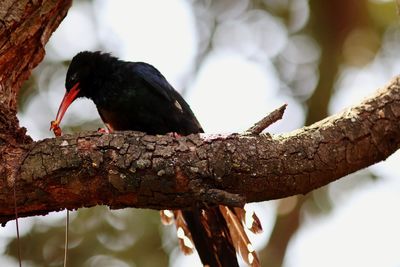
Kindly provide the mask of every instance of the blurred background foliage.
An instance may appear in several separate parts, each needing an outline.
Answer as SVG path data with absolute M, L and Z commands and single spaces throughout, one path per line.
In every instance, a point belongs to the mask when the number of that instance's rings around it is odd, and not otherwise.
M 140 1 L 76 0 L 68 15 L 47 46 L 47 56 L 24 85 L 19 95 L 19 116 L 21 123 L 35 139 L 52 137 L 48 131 L 49 123 L 54 117 L 63 93 L 63 85 L 66 69 L 72 56 L 82 50 L 104 50 L 131 61 L 146 61 L 155 65 L 187 99 L 207 131 L 214 132 L 243 131 L 269 111 L 285 102 L 290 104 L 283 121 L 267 130 L 278 134 L 312 123 L 353 104 L 384 84 L 400 70 L 398 57 L 400 34 L 394 1 L 372 0 L 341 0 L 329 1 L 307 0 L 211 0 Z M 400 231 L 394 226 L 400 219 L 395 211 L 399 190 L 396 161 L 390 161 L 363 171 L 306 195 L 252 205 L 263 221 L 265 232 L 260 238 L 252 236 L 264 266 L 400 266 L 400 257 L 393 247 L 399 247 Z M 160 224 L 157 211 L 132 209 L 111 211 L 105 206 L 71 212 L 69 266 L 194 266 L 199 263 L 196 257 L 183 257 L 178 250 L 173 227 L 165 227 Z M 61 266 L 63 261 L 64 211 L 42 217 L 21 219 L 21 238 L 23 266 Z M 82 101 L 68 113 L 62 126 L 65 133 L 96 129 L 102 126 L 95 109 L 89 102 Z M 1 266 L 16 266 L 16 252 L 15 227 L 12 222 L 0 231 Z

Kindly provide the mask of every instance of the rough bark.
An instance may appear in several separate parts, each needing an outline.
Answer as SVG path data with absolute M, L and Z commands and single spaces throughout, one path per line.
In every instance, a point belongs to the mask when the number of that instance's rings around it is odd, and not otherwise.
M 136 132 L 121 132 L 113 134 L 85 133 L 44 140 L 26 145 L 20 169 L 16 175 L 17 200 L 20 216 L 44 213 L 65 208 L 71 209 L 104 204 L 114 208 L 133 207 L 163 209 L 185 208 L 197 202 L 241 205 L 245 202 L 268 200 L 306 193 L 353 172 L 385 159 L 400 146 L 400 127 L 398 123 L 400 116 L 400 78 L 396 78 L 387 87 L 359 105 L 312 125 L 287 134 L 274 136 L 264 135 L 244 135 L 234 134 L 226 136 L 194 135 L 178 138 L 167 136 L 151 136 Z M 13 201 L 9 183 L 0 184 L 0 221 L 5 222 L 13 216 Z
M 4 184 L 7 180 L 12 183 L 19 168 L 20 163 L 26 150 L 22 147 L 28 144 L 32 144 L 32 139 L 26 135 L 26 129 L 20 128 L 16 114 L 16 104 L 17 94 L 24 80 L 28 78 L 32 70 L 44 57 L 44 47 L 51 35 L 65 16 L 69 7 L 71 4 L 71 0 L 64 1 L 44 0 L 31 1 L 25 0 L 3 0 L 0 4 L 0 180 L 3 185 L 2 190 L 11 190 Z
M 65 16 L 68 9 L 72 1 L 38 0 L 34 1 L 22 0 L 2 0 L 0 7 L 0 94 L 1 92 L 0 104 L 15 112 L 16 110 L 16 95 L 23 81 L 28 78 L 32 69 L 44 58 L 44 47 L 51 35 Z
M 170 136 L 149 136 L 142 133 L 124 132 L 107 135 L 96 133 L 84 133 L 34 142 L 19 127 L 15 114 L 16 93 L 22 82 L 43 56 L 43 46 L 64 15 L 69 5 L 70 1 L 5 1 L 0 6 L 0 18 L 4 29 L 0 35 L 0 41 L 15 31 L 20 32 L 11 43 L 4 42 L 0 49 L 0 80 L 1 84 L 0 129 L 0 222 L 4 223 L 14 217 L 13 187 L 16 187 L 19 216 L 37 215 L 65 208 L 73 209 L 105 204 L 113 208 L 134 207 L 162 209 L 185 208 L 196 202 L 241 205 L 245 202 L 266 200 L 306 193 L 346 175 L 384 159 L 399 148 L 400 130 L 398 123 L 400 115 L 400 79 L 394 79 L 387 87 L 365 102 L 342 113 L 288 134 L 276 136 L 262 135 L 244 135 L 234 134 L 227 136 L 194 135 L 177 139 Z M 6 18 L 15 13 L 10 20 Z M 3 9 L 8 3 L 10 8 Z

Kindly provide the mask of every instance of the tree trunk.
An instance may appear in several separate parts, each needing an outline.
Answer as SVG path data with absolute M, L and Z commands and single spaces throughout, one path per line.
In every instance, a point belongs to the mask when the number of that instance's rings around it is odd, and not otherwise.
M 23 158 L 27 151 L 26 146 L 33 144 L 32 139 L 26 135 L 26 129 L 20 128 L 16 114 L 17 107 L 16 104 L 17 94 L 22 84 L 30 75 L 32 70 L 44 57 L 44 47 L 51 35 L 65 16 L 72 1 L 31 1 L 3 0 L 0 5 L 0 174 L 2 189 L 8 191 L 17 178 L 18 170 Z

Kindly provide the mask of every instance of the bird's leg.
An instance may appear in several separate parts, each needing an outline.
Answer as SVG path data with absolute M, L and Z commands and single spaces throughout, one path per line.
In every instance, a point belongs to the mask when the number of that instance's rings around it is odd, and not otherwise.
M 106 128 L 98 128 L 98 132 L 100 133 L 109 134 L 113 132 L 114 130 L 111 126 L 110 124 L 106 123 L 105 124 Z

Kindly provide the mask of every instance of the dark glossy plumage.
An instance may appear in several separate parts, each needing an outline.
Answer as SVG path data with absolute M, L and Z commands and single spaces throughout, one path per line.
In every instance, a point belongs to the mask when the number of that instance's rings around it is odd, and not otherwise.
M 66 92 L 57 114 L 56 120 L 51 123 L 54 131 L 58 126 L 69 105 L 78 97 L 86 97 L 94 101 L 102 119 L 110 131 L 117 130 L 134 130 L 154 134 L 176 133 L 183 135 L 203 132 L 202 128 L 188 105 L 180 95 L 167 81 L 157 69 L 147 63 L 122 61 L 110 55 L 98 52 L 81 52 L 73 58 L 69 67 L 66 80 Z M 242 223 L 245 211 L 237 212 L 232 208 L 223 206 L 207 207 L 200 207 L 179 211 L 174 211 L 178 232 L 187 229 L 191 232 L 184 235 L 193 241 L 203 264 L 213 267 L 227 266 L 232 267 L 238 266 L 235 249 L 240 252 L 245 261 L 254 266 L 260 266 L 257 257 L 243 229 Z M 187 253 L 193 249 L 185 244 L 181 235 L 180 244 L 184 252 Z M 162 216 L 164 222 L 168 222 L 171 218 Z M 261 230 L 261 226 L 256 226 L 256 230 Z
M 66 87 L 68 91 L 76 82 L 80 83 L 80 93 L 78 97 L 86 97 L 93 100 L 103 121 L 115 130 L 134 130 L 141 131 L 151 134 L 162 134 L 174 132 L 184 135 L 203 132 L 202 128 L 188 105 L 180 95 L 167 81 L 157 69 L 147 63 L 122 61 L 107 54 L 102 54 L 98 52 L 81 52 L 74 57 L 67 72 Z

